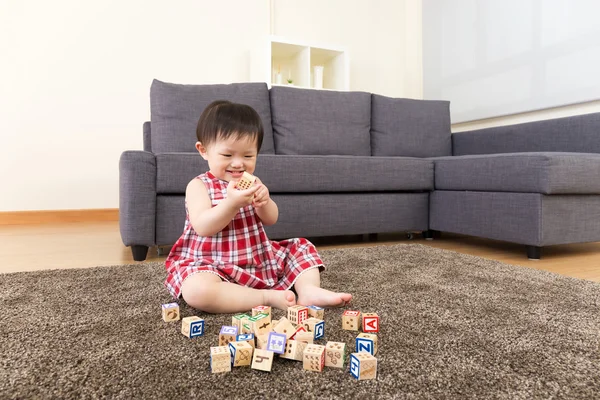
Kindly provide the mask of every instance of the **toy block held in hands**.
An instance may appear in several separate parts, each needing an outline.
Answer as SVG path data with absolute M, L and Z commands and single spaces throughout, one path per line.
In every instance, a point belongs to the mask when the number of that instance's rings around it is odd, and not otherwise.
M 219 346 L 226 346 L 230 343 L 236 341 L 236 339 L 238 332 L 238 328 L 233 326 L 222 326 L 219 336 Z
M 379 332 L 380 320 L 379 316 L 375 313 L 362 313 L 362 328 L 363 332 L 368 333 L 374 333 Z
M 314 343 L 314 333 L 312 332 L 297 332 L 294 336 L 294 340 L 308 344 L 310 344 Z
M 342 329 L 355 331 L 359 330 L 360 320 L 360 311 L 346 310 L 342 316 Z
M 271 318 L 272 316 L 271 307 L 269 306 L 260 305 L 262 306 L 257 306 L 252 308 L 252 316 L 255 316 L 259 314 L 268 314 L 270 317 Z
M 256 177 L 244 171 L 241 178 L 240 179 L 236 184 L 236 189 L 241 190 L 249 189 L 254 183 L 256 181 Z
M 377 359 L 373 355 L 363 352 L 358 353 L 352 353 L 350 359 L 350 372 L 352 376 L 359 380 L 367 380 L 376 378 L 377 366 Z
M 238 342 L 247 342 L 253 349 L 256 347 L 255 342 L 255 335 L 251 333 L 247 334 L 241 334 L 237 335 L 236 340 Z
M 314 339 L 318 339 L 323 337 L 324 335 L 324 321 L 311 317 L 303 322 L 303 325 L 306 330 L 313 333 L 314 337 Z
M 179 306 L 177 303 L 169 303 L 167 304 L 163 304 L 162 307 L 162 317 L 165 322 L 179 321 L 180 317 L 180 313 Z
M 257 335 L 268 334 L 271 330 L 271 322 L 269 314 L 259 314 L 255 316 L 248 319 L 248 323 L 250 328 L 250 332 Z
M 305 349 L 308 344 L 303 342 L 299 342 L 295 340 L 288 340 L 284 349 L 284 353 L 279 356 L 282 358 L 289 359 L 299 361 L 303 361 L 303 353 Z
M 275 332 L 270 332 L 268 335 L 266 350 L 271 351 L 278 354 L 283 354 L 285 350 L 285 346 L 287 339 L 287 335 Z
M 204 335 L 204 320 L 196 316 L 192 316 L 190 317 L 186 317 L 182 319 L 182 324 L 181 333 L 188 338 L 192 338 Z
M 294 305 L 296 306 L 288 307 L 287 312 L 287 319 L 293 324 L 297 325 L 301 325 L 308 317 L 309 312 L 307 307 L 299 305 Z
M 274 354 L 274 352 L 263 349 L 257 349 L 254 351 L 251 368 L 264 371 L 269 372 L 271 371 Z
M 341 342 L 335 342 L 329 341 L 326 345 L 325 362 L 325 366 L 329 367 L 342 368 L 344 364 L 345 358 L 345 350 L 346 344 Z
M 313 344 L 308 344 L 304 350 L 303 355 L 303 368 L 306 370 L 322 372 L 325 361 L 325 346 L 321 345 Z
M 369 353 L 374 356 L 377 352 L 377 336 L 374 334 L 362 333 L 357 336 L 356 341 L 356 352 L 365 352 Z
M 319 319 L 324 320 L 324 308 L 312 305 L 313 306 L 308 306 L 308 311 L 309 317 L 313 317 Z
M 278 333 L 283 334 L 289 339 L 296 332 L 296 328 L 294 326 L 287 318 L 283 317 L 279 320 L 279 321 L 277 325 L 273 330 L 273 331 Z
M 211 372 L 214 373 L 227 372 L 231 371 L 231 357 L 230 352 L 228 346 L 220 346 L 216 347 L 210 347 L 210 355 L 211 357 L 210 362 Z
M 229 345 L 229 349 L 231 356 L 231 362 L 233 367 L 244 366 L 250 366 L 252 360 L 252 356 L 254 348 L 246 342 L 230 342 Z
M 242 324 L 242 323 L 250 317 L 248 314 L 238 314 L 233 316 L 232 317 L 232 321 L 231 325 L 237 327 L 240 333 L 241 332 Z

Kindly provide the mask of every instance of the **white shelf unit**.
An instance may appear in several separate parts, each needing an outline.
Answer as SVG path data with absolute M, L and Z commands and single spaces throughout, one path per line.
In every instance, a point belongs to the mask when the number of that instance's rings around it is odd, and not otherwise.
M 287 80 L 292 78 L 294 87 L 305 88 L 314 88 L 313 79 L 314 66 L 323 66 L 323 89 L 343 91 L 349 90 L 349 61 L 348 52 L 340 47 L 324 46 L 295 42 L 274 36 L 270 36 L 264 54 L 258 58 L 263 60 L 259 66 L 254 65 L 257 72 L 253 74 L 253 79 L 268 82 L 270 86 L 277 85 L 277 72 L 281 73 L 281 85 L 288 85 Z

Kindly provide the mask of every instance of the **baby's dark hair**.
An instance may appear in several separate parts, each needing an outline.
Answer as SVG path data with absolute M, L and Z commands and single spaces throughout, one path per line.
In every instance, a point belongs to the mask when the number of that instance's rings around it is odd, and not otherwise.
M 245 104 L 234 103 L 226 100 L 217 100 L 208 105 L 202 113 L 199 119 L 196 132 L 197 139 L 204 147 L 208 147 L 219 139 L 227 139 L 231 137 L 256 139 L 257 145 L 257 150 L 260 150 L 262 144 L 264 132 L 263 124 L 259 115 L 252 107 Z

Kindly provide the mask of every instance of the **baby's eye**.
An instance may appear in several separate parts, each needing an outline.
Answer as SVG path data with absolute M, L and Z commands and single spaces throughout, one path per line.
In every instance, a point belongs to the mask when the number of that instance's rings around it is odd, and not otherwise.
M 231 155 L 229 154 L 222 154 L 223 157 L 231 157 Z
M 255 157 L 252 155 L 247 155 L 244 157 L 250 159 L 253 158 Z

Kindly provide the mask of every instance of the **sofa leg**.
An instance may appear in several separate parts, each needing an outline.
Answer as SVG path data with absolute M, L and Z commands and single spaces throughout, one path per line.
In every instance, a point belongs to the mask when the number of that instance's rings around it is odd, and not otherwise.
M 425 230 L 427 231 L 422 231 L 422 237 L 427 240 L 433 240 L 433 235 L 434 231 L 432 230 Z
M 138 245 L 132 245 L 131 248 L 132 253 L 134 261 L 143 261 L 146 259 L 149 247 L 148 246 Z
M 538 246 L 534 246 L 528 245 L 527 248 L 527 255 L 528 259 L 533 260 L 539 260 L 541 257 L 541 250 L 542 248 Z

